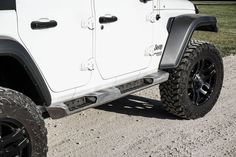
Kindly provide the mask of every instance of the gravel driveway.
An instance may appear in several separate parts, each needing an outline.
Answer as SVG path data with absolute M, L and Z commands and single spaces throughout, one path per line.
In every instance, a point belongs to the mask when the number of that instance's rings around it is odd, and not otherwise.
M 95 109 L 90 109 L 85 111 L 62 119 L 56 120 L 46 119 L 46 125 L 48 129 L 49 147 L 48 157 L 144 157 L 181 156 L 205 157 L 212 156 L 220 157 L 227 156 L 236 157 L 236 56 L 229 56 L 224 58 L 225 74 L 224 84 L 220 98 L 212 111 L 203 118 L 195 120 L 183 120 L 168 113 L 161 108 L 160 98 L 157 86 L 152 88 L 135 94 L 114 102 L 102 106 Z

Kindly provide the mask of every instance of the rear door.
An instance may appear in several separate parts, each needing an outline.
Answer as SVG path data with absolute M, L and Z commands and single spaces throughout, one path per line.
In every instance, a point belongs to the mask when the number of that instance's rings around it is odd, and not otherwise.
M 148 67 L 151 58 L 144 55 L 149 46 L 152 45 L 152 40 L 153 24 L 146 20 L 147 15 L 152 12 L 152 2 L 146 3 L 141 3 L 140 0 L 101 0 L 95 1 L 96 21 L 96 58 L 97 64 L 101 74 L 104 79 L 108 79 L 128 74 L 142 70 Z
M 22 40 L 25 44 L 47 81 L 50 87 L 54 92 L 58 92 L 86 85 L 90 78 L 91 72 L 88 70 L 81 69 L 92 56 L 92 31 L 86 28 L 82 28 L 81 25 L 83 19 L 87 19 L 92 16 L 91 8 L 91 4 L 89 0 L 19 0 L 17 3 L 17 8 L 19 28 L 19 33 Z

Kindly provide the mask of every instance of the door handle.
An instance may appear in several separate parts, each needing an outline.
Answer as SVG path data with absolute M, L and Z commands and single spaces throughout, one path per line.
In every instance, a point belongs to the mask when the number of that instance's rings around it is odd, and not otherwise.
M 103 16 L 99 18 L 99 23 L 101 24 L 105 24 L 115 22 L 119 19 L 115 16 Z
M 34 21 L 31 23 L 31 27 L 33 30 L 44 29 L 52 28 L 57 26 L 57 22 L 55 20 L 52 20 L 48 21 Z
M 142 3 L 147 3 L 149 1 L 154 1 L 152 0 L 138 0 Z

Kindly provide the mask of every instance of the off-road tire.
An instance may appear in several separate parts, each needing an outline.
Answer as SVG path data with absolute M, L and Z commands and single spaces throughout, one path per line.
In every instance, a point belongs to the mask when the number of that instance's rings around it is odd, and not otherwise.
M 5 119 L 10 119 L 22 125 L 27 134 L 29 138 L 28 142 L 30 143 L 30 156 L 33 157 L 45 157 L 48 155 L 46 155 L 48 150 L 47 143 L 47 131 L 45 127 L 45 124 L 40 111 L 36 106 L 35 103 L 26 96 L 18 92 L 8 89 L 4 88 L 0 88 L 0 123 L 5 121 Z M 15 147 L 17 147 L 13 144 L 9 145 Z M 6 156 L 6 153 L 5 155 L 2 156 Z
M 190 41 L 188 46 L 184 54 L 178 67 L 174 69 L 169 69 L 167 70 L 170 74 L 168 81 L 161 84 L 160 87 L 160 91 L 162 103 L 164 108 L 169 112 L 182 118 L 189 119 L 194 119 L 202 117 L 208 113 L 212 109 L 216 102 L 220 94 L 222 86 L 224 73 L 223 70 L 223 64 L 222 59 L 217 49 L 213 45 L 206 42 L 200 41 Z M 215 76 L 215 84 L 212 88 L 212 92 L 203 104 L 197 105 L 191 100 L 189 92 L 189 88 L 188 84 L 190 80 L 190 75 L 193 70 L 193 67 L 197 64 L 199 60 L 203 59 L 205 58 L 210 59 L 214 63 L 215 71 L 216 71 Z

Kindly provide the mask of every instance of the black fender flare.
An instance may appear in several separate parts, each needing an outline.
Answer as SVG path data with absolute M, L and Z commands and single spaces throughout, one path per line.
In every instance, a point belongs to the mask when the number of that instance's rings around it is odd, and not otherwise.
M 0 0 L 0 10 L 16 10 L 16 0 Z
M 217 22 L 216 17 L 212 16 L 199 15 L 195 14 L 185 14 L 172 18 L 170 18 L 167 27 L 169 34 L 169 36 L 162 57 L 160 64 L 160 69 L 168 69 L 175 68 L 178 66 L 190 40 L 194 31 L 196 30 L 205 31 L 217 32 L 218 31 L 217 26 Z
M 51 104 L 51 96 L 48 88 L 44 79 L 36 65 L 31 57 L 27 51 L 19 42 L 9 39 L 0 39 L 0 57 L 3 56 L 7 56 L 12 57 L 18 61 L 24 68 L 32 81 L 38 92 L 41 98 L 45 104 L 43 105 L 47 105 L 47 106 Z

